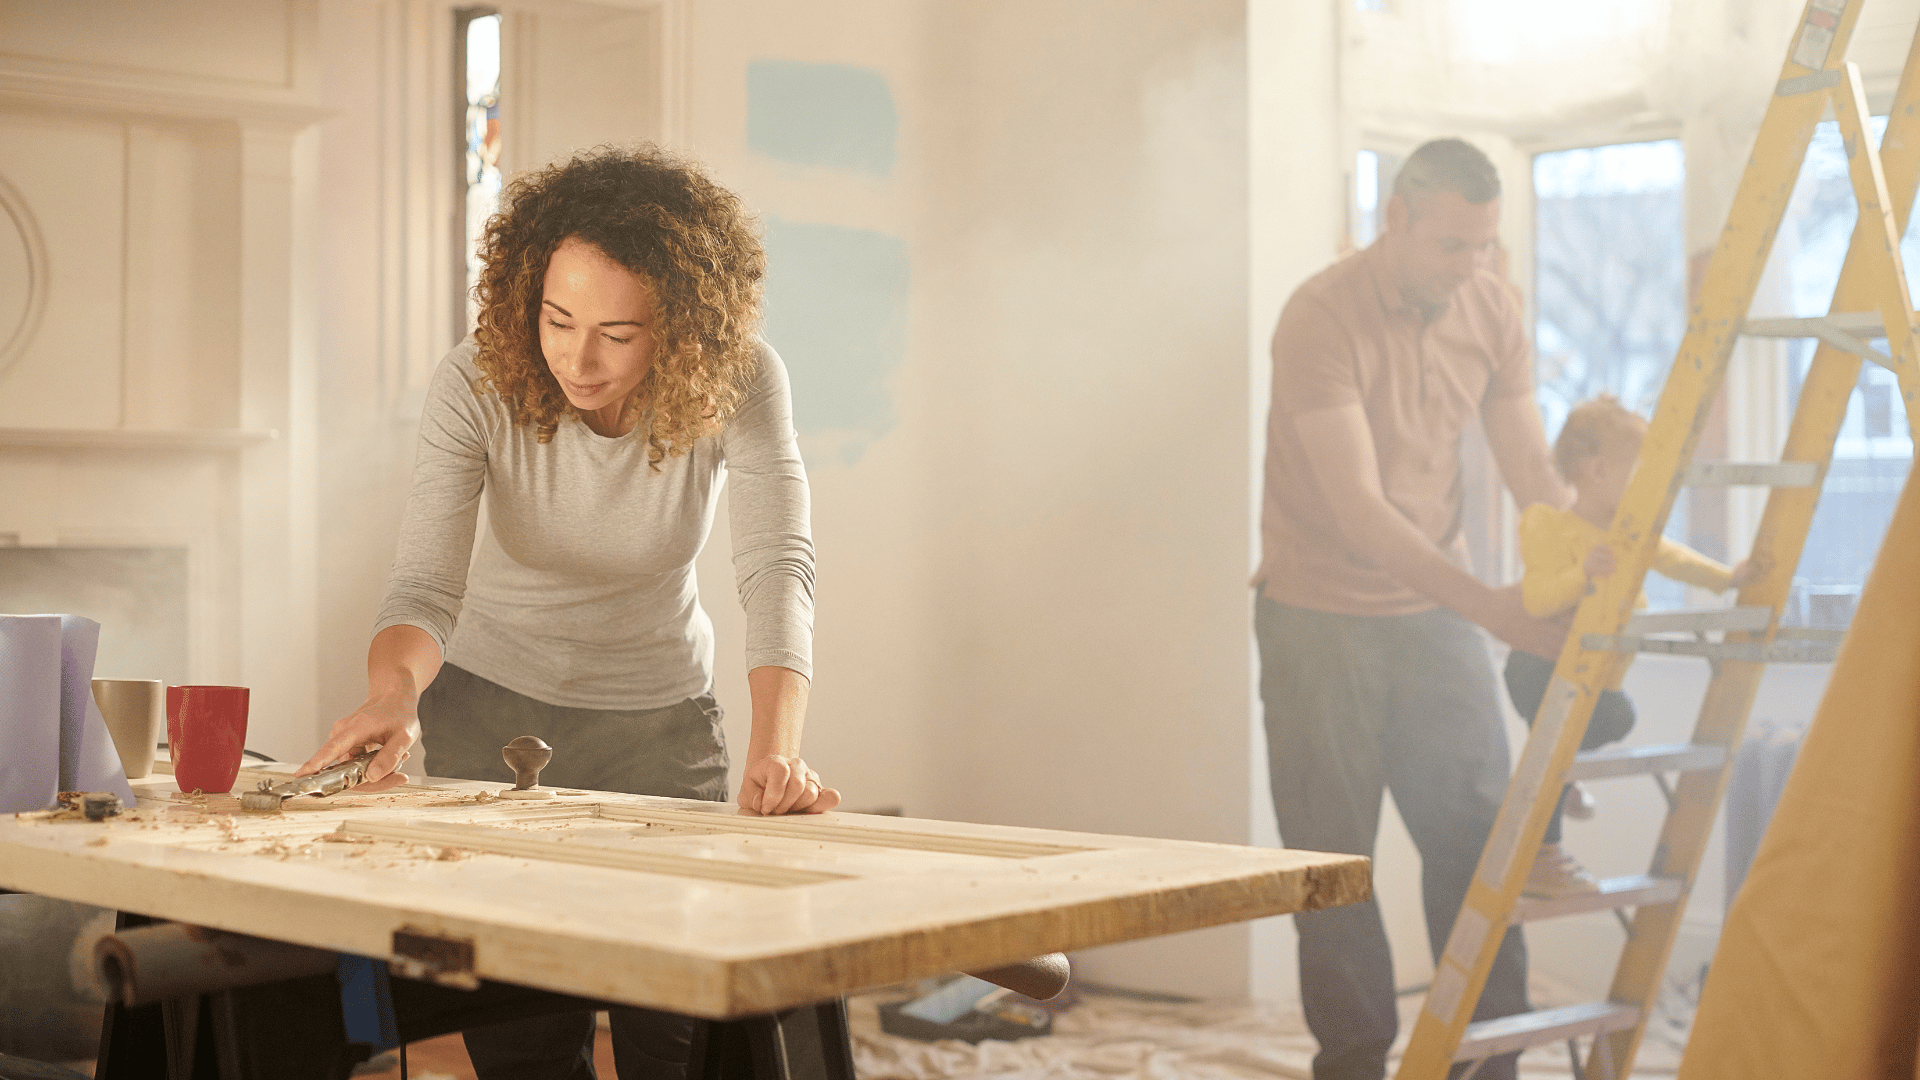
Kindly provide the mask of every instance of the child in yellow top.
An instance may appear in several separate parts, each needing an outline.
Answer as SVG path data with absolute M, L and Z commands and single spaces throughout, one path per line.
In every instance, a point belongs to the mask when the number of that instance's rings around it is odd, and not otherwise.
M 1518 524 L 1524 569 L 1522 600 L 1529 614 L 1546 618 L 1572 610 L 1592 588 L 1592 582 L 1616 571 L 1617 559 L 1604 540 L 1631 475 L 1647 424 L 1608 394 L 1580 404 L 1572 410 L 1553 448 L 1555 467 L 1577 491 L 1570 510 L 1539 503 L 1525 509 Z M 1584 793 L 1570 785 L 1550 822 L 1525 891 L 1534 896 L 1557 896 L 1597 890 L 1597 882 L 1560 845 L 1562 811 L 1570 800 L 1585 808 Z M 1746 579 L 1747 564 L 1731 569 L 1677 542 L 1662 537 L 1651 568 L 1676 580 L 1721 593 Z M 1516 707 L 1531 725 L 1543 698 L 1556 661 L 1516 649 L 1509 654 L 1504 677 Z M 1624 738 L 1635 722 L 1633 705 L 1616 685 L 1602 692 L 1581 744 L 1585 750 Z M 1646 606 L 1644 593 L 1637 604 Z

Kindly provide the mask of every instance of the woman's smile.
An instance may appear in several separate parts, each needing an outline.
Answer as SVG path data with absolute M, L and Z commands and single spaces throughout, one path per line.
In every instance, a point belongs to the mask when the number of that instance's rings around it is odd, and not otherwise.
M 653 308 L 650 283 L 579 237 L 568 237 L 553 253 L 544 279 L 539 339 L 548 367 L 570 403 L 596 433 L 609 437 L 627 434 L 634 422 L 627 409 L 651 365 L 654 337 L 649 326 Z

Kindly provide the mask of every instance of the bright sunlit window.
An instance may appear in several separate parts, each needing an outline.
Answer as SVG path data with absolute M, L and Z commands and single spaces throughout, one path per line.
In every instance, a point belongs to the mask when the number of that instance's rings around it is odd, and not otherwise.
M 1572 405 L 1607 392 L 1643 416 L 1650 416 L 1686 328 L 1686 263 L 1683 234 L 1684 160 L 1678 139 L 1575 149 L 1538 155 L 1534 158 L 1536 343 L 1537 381 L 1542 413 L 1550 436 L 1557 433 Z M 1651 574 L 1646 587 L 1654 606 L 1677 607 L 1685 604 L 1685 586 Z M 1666 534 L 1683 539 L 1687 536 L 1688 499 L 1683 491 L 1670 514 Z
M 470 8 L 456 11 L 456 70 L 464 74 L 457 81 L 464 94 L 465 107 L 460 169 L 464 232 L 460 239 L 460 264 L 464 269 L 461 337 L 473 328 L 478 310 L 472 293 L 480 272 L 478 249 L 486 222 L 498 207 L 502 184 L 499 162 L 501 143 L 500 117 L 501 17 L 497 11 Z
M 1449 0 L 1446 6 L 1455 57 L 1490 64 L 1550 61 L 1556 55 L 1614 45 L 1633 45 L 1663 36 L 1671 0 L 1613 0 L 1600 4 L 1578 4 L 1565 0 Z
M 1384 227 L 1384 209 L 1402 159 L 1397 155 L 1377 150 L 1360 150 L 1356 157 L 1353 185 L 1353 246 L 1364 249 L 1376 240 Z
M 1637 412 L 1650 413 L 1685 329 L 1685 254 L 1683 250 L 1684 164 L 1678 140 L 1577 149 L 1537 155 L 1534 161 L 1538 379 L 1547 428 L 1555 432 L 1572 405 L 1600 393 L 1612 393 Z
M 1863 363 L 1796 576 L 1788 614 L 1789 621 L 1836 628 L 1846 625 L 1881 544 L 1896 501 L 1913 461 L 1914 440 L 1894 376 L 1882 367 Z M 1776 239 L 1769 270 L 1784 275 L 1789 311 L 1779 313 L 1810 317 L 1828 312 L 1857 214 L 1844 149 L 1835 121 L 1819 124 Z M 1813 340 L 1792 341 L 1788 383 L 1789 407 L 1797 406 L 1799 391 L 1816 348 Z M 1910 285 L 1920 269 L 1920 239 L 1911 227 L 1902 242 L 1902 255 Z M 1872 133 L 1876 142 L 1885 128 L 1885 117 L 1873 117 Z

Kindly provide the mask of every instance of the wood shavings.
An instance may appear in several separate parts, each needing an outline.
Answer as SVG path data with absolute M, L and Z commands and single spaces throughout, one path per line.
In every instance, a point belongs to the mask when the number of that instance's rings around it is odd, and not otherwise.
M 295 842 L 283 839 L 268 844 L 256 850 L 253 854 L 273 856 L 282 861 L 295 857 L 308 857 L 317 855 L 318 853 L 311 842 Z
M 489 789 L 485 789 L 478 792 L 472 797 L 471 802 L 478 804 L 496 801 L 500 798 L 497 793 Z
M 97 836 L 86 841 L 87 846 L 106 846 L 109 842 L 109 838 L 105 836 Z

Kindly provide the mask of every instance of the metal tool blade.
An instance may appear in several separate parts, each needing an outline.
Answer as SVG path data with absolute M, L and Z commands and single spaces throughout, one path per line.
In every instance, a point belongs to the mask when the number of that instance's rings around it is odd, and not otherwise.
M 269 812 L 280 810 L 285 799 L 302 795 L 325 797 L 358 785 L 364 781 L 367 768 L 379 750 L 375 749 L 307 776 L 297 778 L 278 784 L 262 780 L 257 789 L 241 793 L 242 809 Z

